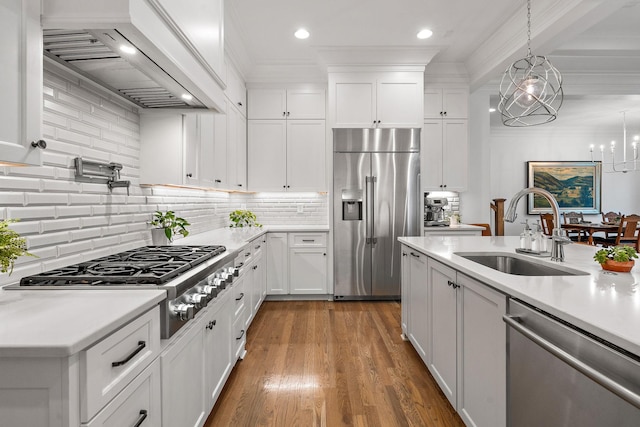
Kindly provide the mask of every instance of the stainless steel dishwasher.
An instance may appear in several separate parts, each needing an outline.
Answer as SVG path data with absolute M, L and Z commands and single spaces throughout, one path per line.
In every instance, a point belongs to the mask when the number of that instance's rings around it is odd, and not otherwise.
M 640 358 L 550 315 L 512 298 L 509 302 L 509 314 L 503 317 L 508 326 L 508 425 L 512 427 L 557 427 L 561 426 L 604 427 L 640 426 Z

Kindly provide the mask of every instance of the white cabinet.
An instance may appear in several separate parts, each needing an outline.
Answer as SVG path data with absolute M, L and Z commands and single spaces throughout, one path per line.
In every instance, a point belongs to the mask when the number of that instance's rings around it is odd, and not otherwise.
M 458 412 L 467 425 L 503 427 L 507 425 L 506 414 L 507 389 L 506 382 L 506 338 L 505 325 L 501 317 L 506 313 L 507 297 L 464 274 L 457 273 L 457 283 L 460 287 L 459 298 L 460 315 L 458 319 L 459 344 L 462 351 L 458 358 L 459 363 L 458 378 Z
M 441 120 L 425 120 L 423 126 L 421 156 L 422 186 L 423 190 L 450 191 L 465 191 L 468 183 L 468 127 L 466 119 L 449 119 Z
M 234 190 L 247 190 L 247 131 L 246 127 L 247 123 L 246 119 L 239 109 L 229 102 L 227 102 L 226 127 L 226 158 L 227 184 L 223 188 Z M 224 118 L 219 119 L 224 121 Z
M 207 309 L 200 325 L 204 335 L 203 337 L 205 390 L 205 410 L 208 414 L 215 404 L 233 367 L 232 352 L 231 325 L 231 306 L 228 302 L 228 298 L 215 299 L 212 306 Z
M 287 119 L 291 120 L 302 119 L 304 120 L 315 119 L 325 120 L 325 89 L 305 89 L 251 89 L 248 93 L 248 115 L 249 119 Z
M 408 264 L 408 271 L 403 270 L 407 276 L 408 282 L 405 286 L 407 292 L 402 298 L 403 309 L 402 314 L 408 318 L 402 322 L 406 324 L 408 338 L 422 359 L 425 364 L 429 364 L 429 359 L 430 321 L 426 307 L 428 303 L 428 293 L 426 277 L 427 273 L 427 256 L 407 247 L 402 247 L 403 263 Z
M 228 57 L 226 60 L 226 81 L 227 87 L 225 91 L 225 95 L 230 102 L 238 109 L 241 114 L 246 117 L 247 113 L 247 93 L 245 84 L 236 68 L 232 64 Z
M 404 245 L 402 249 L 403 257 L 403 279 L 408 278 L 409 313 L 407 322 L 408 336 L 443 392 L 467 425 L 482 427 L 506 426 L 506 329 L 501 317 L 506 313 L 507 296 L 463 274 L 448 266 Z
M 457 291 L 453 286 L 456 282 L 456 271 L 432 259 L 429 259 L 427 270 L 428 294 L 428 305 L 430 336 L 429 348 L 430 354 L 428 367 L 444 394 L 455 409 L 457 402 Z
M 332 128 L 411 127 L 418 128 L 422 126 L 424 104 L 423 95 L 423 71 L 398 71 L 396 72 L 366 73 L 356 73 L 344 72 L 329 73 L 329 119 Z
M 251 241 L 245 249 L 245 253 L 249 254 L 245 261 L 245 265 L 243 269 L 246 273 L 246 278 L 245 289 L 248 294 L 247 307 L 249 314 L 247 317 L 246 326 L 247 329 L 258 311 L 266 295 L 266 260 L 265 256 L 266 248 L 266 236 L 261 236 Z
M 325 166 L 325 141 L 326 133 L 324 120 L 250 120 L 248 128 L 248 184 L 251 191 L 326 191 Z
M 288 237 L 287 233 L 270 233 L 267 233 L 267 260 L 266 264 L 267 270 L 267 295 L 281 295 L 289 293 L 288 282 Z
M 468 88 L 447 88 L 426 86 L 424 94 L 424 119 L 442 119 L 446 118 L 453 119 L 468 119 L 468 104 L 469 92 Z
M 289 286 L 291 294 L 327 294 L 327 271 L 328 263 L 327 258 L 326 233 L 289 233 Z
M 37 143 L 41 137 L 43 96 L 42 95 L 43 74 L 42 33 L 40 22 L 40 0 L 3 0 L 0 6 L 0 44 L 3 53 L 2 66 L 2 79 L 0 79 L 0 96 L 3 100 L 0 104 L 0 164 L 16 164 L 40 166 L 42 162 L 42 149 Z
M 327 234 L 321 232 L 297 233 L 267 233 L 267 295 L 324 295 L 328 293 L 328 288 Z

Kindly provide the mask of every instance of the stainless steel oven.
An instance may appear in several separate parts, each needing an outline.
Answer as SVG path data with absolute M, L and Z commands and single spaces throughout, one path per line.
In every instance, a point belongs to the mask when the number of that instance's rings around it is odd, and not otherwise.
M 509 303 L 509 315 L 504 317 L 508 330 L 508 425 L 514 427 L 566 426 L 593 427 L 613 426 L 618 427 L 640 427 L 640 357 L 616 346 L 522 302 L 512 299 Z

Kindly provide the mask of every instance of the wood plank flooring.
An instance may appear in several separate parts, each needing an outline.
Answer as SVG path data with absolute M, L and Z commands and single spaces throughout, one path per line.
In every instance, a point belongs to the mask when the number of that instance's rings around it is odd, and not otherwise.
M 449 404 L 410 343 L 401 340 L 400 303 L 392 302 L 269 301 L 264 303 L 248 331 L 246 358 L 237 364 L 204 427 L 233 426 L 329 426 L 389 427 L 394 426 L 465 426 Z

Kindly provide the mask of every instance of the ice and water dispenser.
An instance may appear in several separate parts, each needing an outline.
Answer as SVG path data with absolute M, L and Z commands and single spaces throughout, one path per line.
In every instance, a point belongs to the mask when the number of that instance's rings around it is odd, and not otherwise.
M 342 189 L 342 221 L 359 221 L 363 219 L 362 214 L 363 192 L 362 190 Z

